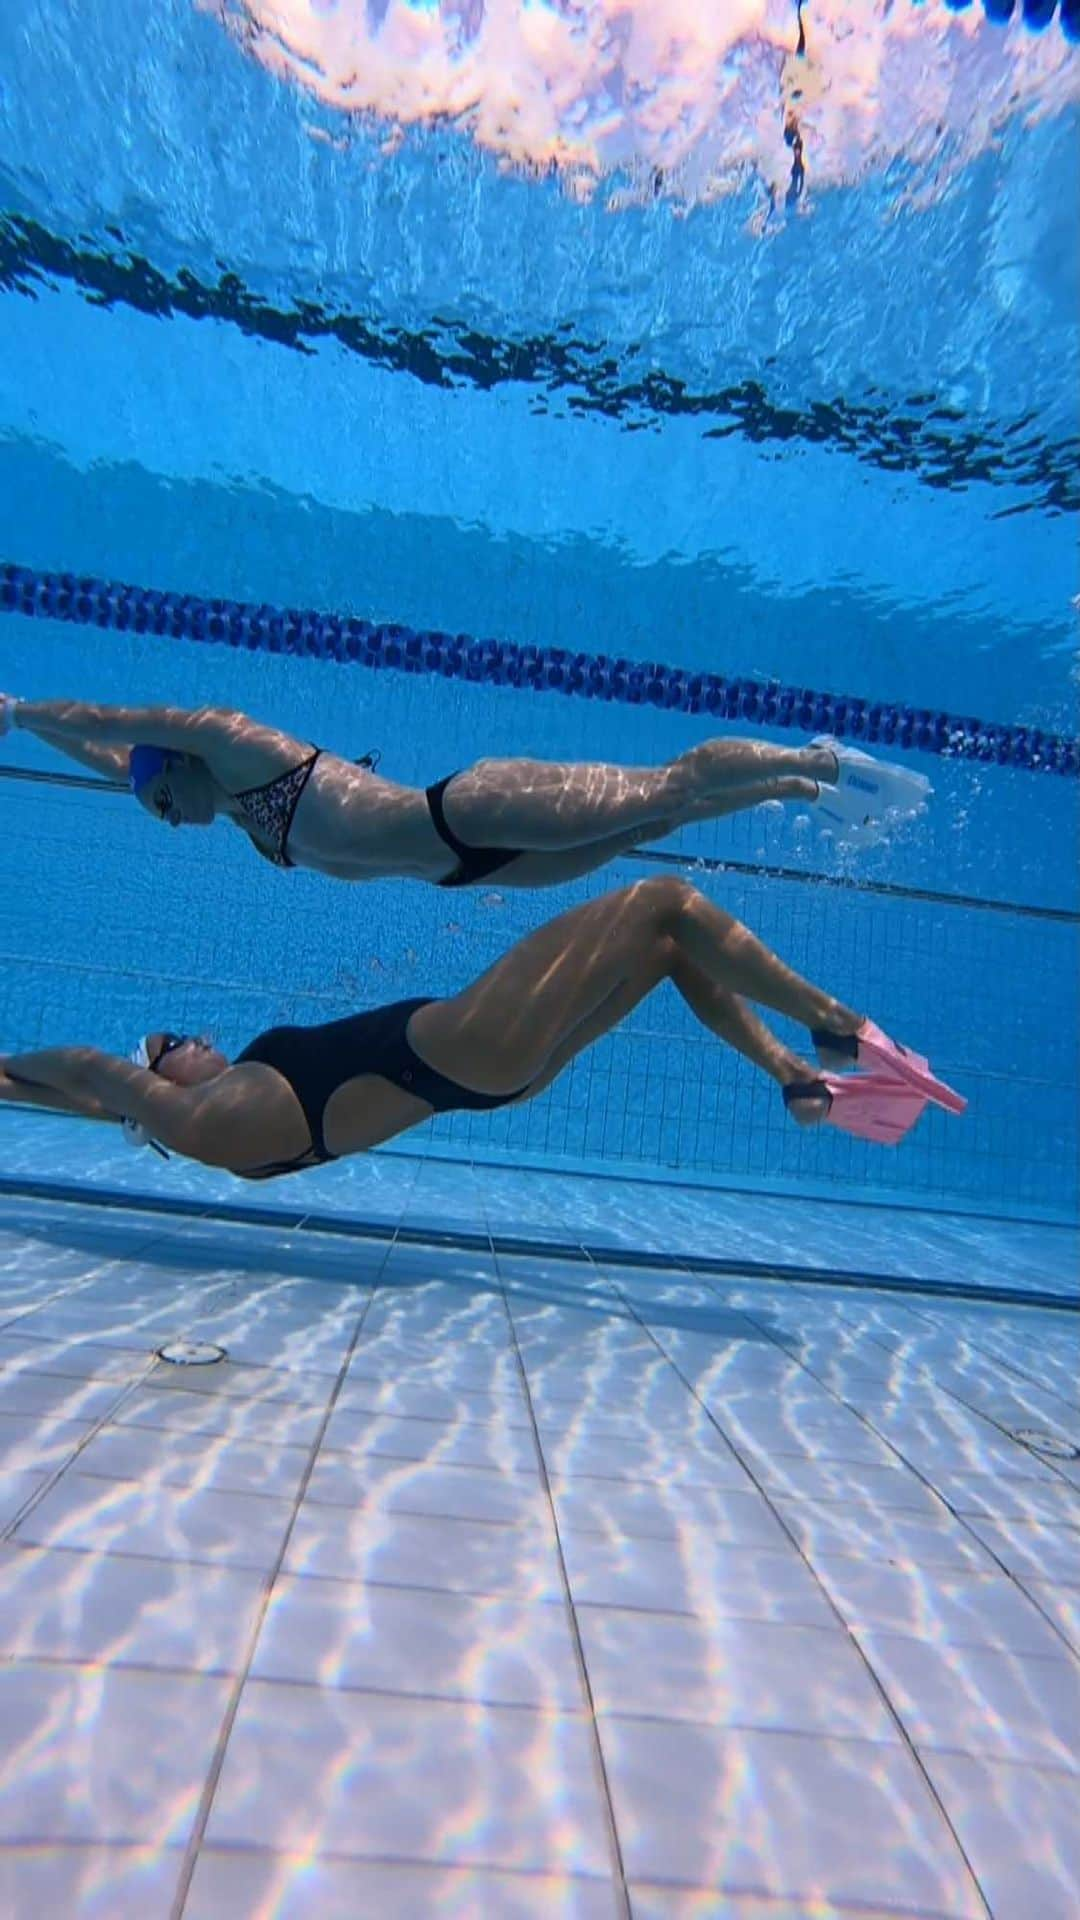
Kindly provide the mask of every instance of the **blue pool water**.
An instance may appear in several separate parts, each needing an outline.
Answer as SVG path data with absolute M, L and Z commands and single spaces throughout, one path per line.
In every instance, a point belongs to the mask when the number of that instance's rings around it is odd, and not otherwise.
M 0 742 L 0 1053 L 65 1040 L 120 1050 L 159 1024 L 242 1044 L 258 1029 L 456 989 L 555 911 L 641 876 L 683 873 L 803 971 L 923 1051 L 969 1101 L 962 1119 L 932 1109 L 895 1152 L 786 1122 L 775 1087 L 701 1031 L 667 986 L 528 1106 L 445 1116 L 378 1151 L 266 1186 L 128 1148 L 116 1127 L 0 1106 L 0 1913 L 4 1920 L 751 1920 L 833 1915 L 1073 1920 L 1080 1909 L 1080 1369 L 1077 1365 L 1079 766 L 1076 523 L 1080 466 L 1077 179 L 1080 15 L 1076 0 L 581 0 L 4 0 L 0 12 L 0 688 L 27 696 L 238 707 L 419 785 L 489 753 L 656 764 L 720 729 L 790 742 L 831 729 L 929 777 L 931 806 L 872 850 L 846 852 L 794 807 L 704 824 L 551 893 L 340 882 L 270 869 L 226 826 L 170 834 L 112 787 L 17 732 Z
M 69 35 L 64 8 L 19 0 L 5 12 L 0 177 L 0 482 L 4 559 L 30 569 L 585 654 L 819 693 L 1075 738 L 1076 245 L 1066 179 L 1077 147 L 1067 20 L 1038 40 L 1017 16 L 1006 43 L 971 37 L 970 58 L 1015 60 L 1015 87 L 1054 109 L 1005 120 L 976 152 L 958 121 L 926 158 L 901 144 L 854 184 L 822 134 L 804 205 L 768 197 L 760 157 L 721 198 L 676 188 L 674 171 L 645 200 L 505 171 L 480 137 L 408 124 L 394 153 L 371 126 L 241 50 L 206 9 L 87 6 Z M 448 1115 L 408 1142 L 408 1152 L 754 1192 L 894 1201 L 1015 1219 L 1068 1222 L 1076 1213 L 1077 776 L 898 749 L 935 784 L 931 812 L 871 852 L 844 853 L 794 810 L 766 809 L 692 830 L 563 892 L 444 895 L 409 884 L 348 888 L 264 869 L 226 829 L 171 837 L 21 735 L 2 755 L 5 869 L 0 1033 L 6 1048 L 79 1038 L 122 1050 L 155 1022 L 217 1033 L 228 1048 L 274 1020 L 325 1018 L 412 992 L 452 991 L 550 913 L 634 876 L 670 867 L 688 874 L 797 966 L 920 1047 L 970 1099 L 962 1122 L 933 1110 L 897 1153 L 785 1123 L 773 1086 L 719 1049 L 666 988 L 533 1105 L 512 1113 Z M 377 746 L 390 776 L 420 785 L 487 751 L 655 763 L 725 723 L 614 698 L 413 673 L 14 613 L 0 619 L 0 683 L 29 694 L 240 706 L 352 755 Z M 47 1136 L 80 1176 L 114 1150 L 73 1125 Z M 5 1113 L 24 1168 L 48 1121 Z M 187 1177 L 146 1161 L 136 1178 L 155 1192 Z

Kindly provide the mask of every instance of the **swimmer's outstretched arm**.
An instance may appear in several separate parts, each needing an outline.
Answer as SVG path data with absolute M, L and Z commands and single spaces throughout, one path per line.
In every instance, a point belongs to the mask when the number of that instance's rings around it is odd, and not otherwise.
M 118 1116 L 107 1111 L 99 1101 L 15 1077 L 7 1072 L 9 1061 L 0 1055 L 0 1101 L 28 1105 L 63 1114 L 73 1114 L 106 1121 L 118 1121 Z
M 143 707 L 117 707 L 62 699 L 35 701 L 17 699 L 11 703 L 11 724 L 46 737 L 60 744 L 78 740 L 93 744 L 122 743 L 126 745 L 137 743 L 201 755 L 206 745 L 233 727 L 242 726 L 246 717 L 210 707 L 193 710 L 165 706 Z
M 62 699 L 35 701 L 5 697 L 2 704 L 9 725 L 29 731 L 83 763 L 122 778 L 126 772 L 126 754 L 135 743 L 199 757 L 226 786 L 252 784 L 272 776 L 302 755 L 304 744 L 235 710 L 207 706 L 193 710 L 170 706 L 120 707 Z
M 111 779 L 127 781 L 130 748 L 125 745 L 108 745 L 78 738 L 50 734 L 43 728 L 37 728 L 37 737 L 69 758 Z
M 140 1122 L 154 1138 L 182 1153 L 191 1151 L 193 1103 L 188 1093 L 144 1068 L 91 1047 L 67 1046 L 0 1058 L 0 1097 L 116 1122 L 125 1117 Z

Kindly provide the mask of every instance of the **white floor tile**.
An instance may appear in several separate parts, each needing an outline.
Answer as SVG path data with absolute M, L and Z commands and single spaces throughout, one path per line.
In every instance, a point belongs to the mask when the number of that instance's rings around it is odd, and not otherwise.
M 365 1317 L 361 1339 L 367 1344 L 378 1338 L 417 1344 L 429 1350 L 447 1348 L 469 1356 L 510 1352 L 514 1342 L 506 1311 L 498 1291 L 484 1293 L 484 1282 L 465 1281 L 445 1289 L 421 1283 L 413 1286 L 395 1284 L 392 1261 L 386 1282 L 380 1286 Z
M 873 1634 L 859 1636 L 868 1658 L 916 1746 L 1080 1772 L 1080 1663 L 1072 1660 L 1063 1647 L 1061 1659 L 1046 1659 L 984 1648 L 933 1647 L 910 1639 Z
M 539 1522 L 550 1528 L 550 1507 L 537 1473 L 499 1473 L 482 1469 L 379 1457 L 366 1460 L 335 1453 L 321 1453 L 317 1459 L 307 1489 L 306 1502 L 355 1509 L 366 1504 L 391 1512 L 442 1515 L 455 1519 L 511 1523 Z
M 160 1261 L 107 1234 L 96 1252 L 33 1242 L 52 1271 L 0 1278 L 0 1488 L 21 1503 L 111 1409 L 114 1413 L 0 1552 L 0 1654 L 33 1664 L 0 1669 L 29 1735 L 0 1779 L 0 1803 L 32 1846 L 0 1845 L 0 1914 L 74 1912 L 105 1920 L 164 1920 L 215 1721 L 194 1714 L 196 1759 L 187 1750 L 186 1686 L 219 1687 L 239 1668 L 353 1329 L 367 1315 L 261 1637 L 228 1780 L 241 1845 L 206 1849 L 184 1920 L 254 1913 L 269 1903 L 287 1920 L 372 1914 L 614 1918 L 618 1905 L 557 1547 L 534 1448 L 535 1409 L 605 1742 L 622 1744 L 613 1773 L 636 1920 L 803 1920 L 810 1901 L 822 1919 L 978 1912 L 950 1839 L 839 1616 L 769 1508 L 774 1497 L 907 1714 L 925 1760 L 961 1805 L 1000 1889 L 994 1920 L 1058 1920 L 1039 1877 L 1050 1854 L 1062 1886 L 1076 1895 L 1069 1800 L 1076 1701 L 1047 1677 L 1071 1673 L 1065 1641 L 992 1557 L 1009 1553 L 1021 1579 L 1080 1649 L 1077 1487 L 950 1396 L 1019 1416 L 1054 1409 L 1004 1372 L 986 1342 L 1012 1340 L 1010 1318 L 788 1286 L 529 1260 L 361 1244 L 187 1224 Z M 221 1338 L 231 1361 L 201 1374 L 157 1367 L 151 1385 L 125 1387 L 169 1327 Z M 934 1473 L 945 1497 L 986 1538 L 986 1551 L 875 1433 L 803 1371 L 801 1355 Z M 550 1181 L 550 1229 L 615 1233 L 593 1190 Z M 715 1243 L 716 1196 L 696 1196 L 702 1247 Z M 937 1742 L 1026 1757 L 1025 1766 L 946 1753 Z M 1029 1316 L 1009 1351 L 1019 1367 L 1044 1323 Z M 610 1279 L 624 1284 L 663 1350 L 635 1324 Z M 466 1176 L 436 1165 L 430 1205 Z M 527 1396 L 505 1313 L 504 1282 L 533 1397 Z M 669 1355 L 700 1385 L 715 1418 L 702 1411 Z M 131 1844 L 150 1835 L 172 1847 L 159 1858 Z M 73 1824 L 48 1841 L 53 1802 Z M 768 1488 L 764 1500 L 718 1422 Z M 365 1857 L 319 1859 L 308 1843 Z
M 713 1445 L 680 1444 L 676 1433 L 625 1435 L 584 1433 L 542 1443 L 549 1474 L 567 1478 L 579 1475 L 615 1481 L 741 1489 L 748 1487 L 745 1469 L 717 1437 Z
M 1044 1523 L 1057 1526 L 1080 1527 L 1080 1490 L 1063 1481 L 1039 1480 L 1020 1480 L 992 1475 L 943 1474 L 936 1475 L 935 1484 L 951 1507 L 961 1514 L 982 1516 L 996 1522 Z
M 904 1459 L 931 1479 L 939 1472 L 1042 1479 L 1047 1469 L 1028 1449 L 1008 1439 L 988 1423 L 962 1422 L 946 1417 L 920 1420 L 909 1417 L 906 1411 L 896 1417 L 880 1417 L 872 1405 L 865 1405 L 878 1429 Z M 946 1415 L 950 1403 L 945 1403 Z
M 1075 1776 L 953 1754 L 929 1752 L 925 1756 L 928 1772 L 984 1892 L 994 1920 L 1075 1920 L 1080 1908 L 1080 1823 L 1077 1819 L 1077 1782 Z
M 218 1735 L 231 1683 L 226 1679 L 191 1674 L 177 1675 L 18 1661 L 0 1668 L 0 1723 L 4 1728 L 4 1761 L 0 1784 L 0 1840 L 46 1843 L 67 1840 L 185 1844 Z
M 484 1424 L 472 1422 L 458 1425 L 442 1421 L 376 1414 L 336 1405 L 328 1424 L 324 1448 L 342 1450 L 357 1458 L 386 1456 L 438 1464 L 491 1469 L 498 1472 L 523 1471 L 540 1472 L 534 1435 L 526 1428 L 494 1420 Z
M 618 1366 L 588 1363 L 575 1353 L 572 1344 L 568 1342 L 561 1356 L 540 1364 L 530 1363 L 526 1368 L 530 1398 L 538 1409 L 569 1403 L 576 1406 L 619 1408 L 637 1417 L 645 1407 L 691 1398 L 685 1382 L 681 1381 L 668 1360 L 655 1350 L 632 1366 L 624 1359 Z
M 304 1375 L 327 1375 L 331 1383 L 340 1372 L 348 1351 L 351 1329 L 327 1329 L 297 1316 L 275 1323 L 253 1325 L 248 1317 L 234 1318 L 211 1315 L 195 1316 L 184 1325 L 184 1337 L 211 1342 L 225 1348 L 231 1362 L 237 1365 L 262 1367 Z
M 647 1377 L 617 1397 L 610 1392 L 605 1381 L 553 1373 L 542 1382 L 530 1380 L 531 1399 L 539 1429 L 545 1437 L 559 1435 L 573 1429 L 584 1429 L 596 1434 L 632 1432 L 640 1435 L 681 1433 L 699 1441 L 707 1435 L 710 1445 L 717 1440 L 716 1424 L 671 1366 L 659 1356 Z
M 600 1726 L 608 1777 L 629 1880 L 682 1882 L 720 1892 L 772 1894 L 811 1904 L 831 1899 L 984 1920 L 984 1909 L 958 1849 L 914 1763 L 904 1747 L 818 1739 L 785 1733 L 736 1730 L 604 1717 Z
M 247 1492 L 294 1498 L 311 1455 L 309 1448 L 282 1446 L 209 1434 L 192 1434 L 138 1426 L 111 1424 L 99 1430 L 78 1456 L 79 1474 L 137 1481 L 155 1485 L 212 1489 L 222 1492 Z
M 522 1602 L 563 1598 L 564 1591 L 553 1531 L 538 1524 L 526 1527 L 385 1511 L 375 1507 L 353 1510 L 305 1502 L 298 1516 L 285 1561 L 285 1571 L 421 1588 L 511 1598 Z
M 676 1541 L 649 1538 L 612 1540 L 600 1535 L 559 1529 L 574 1604 L 592 1604 L 695 1615 L 705 1618 L 739 1618 L 784 1621 L 811 1626 L 837 1626 L 836 1617 L 816 1581 L 796 1553 L 728 1546 L 718 1541 L 707 1528 L 687 1527 Z
M 851 1626 L 904 1636 L 933 1645 L 986 1647 L 1046 1657 L 1061 1657 L 1062 1643 L 1023 1591 L 996 1569 L 984 1576 L 964 1569 L 906 1567 L 824 1556 L 815 1563 L 815 1571 L 843 1617 Z
M 139 1378 L 151 1363 L 151 1352 L 133 1353 L 98 1344 L 93 1339 L 78 1337 L 62 1340 L 32 1335 L 30 1323 L 24 1321 L 17 1331 L 8 1330 L 0 1339 L 0 1365 L 7 1379 L 23 1372 L 66 1377 L 74 1379 L 125 1382 Z
M 628 1537 L 675 1539 L 689 1526 L 709 1532 L 717 1542 L 790 1552 L 789 1539 L 765 1500 L 754 1490 L 743 1491 L 692 1485 L 639 1484 L 583 1477 L 553 1479 L 551 1490 L 559 1525 L 576 1531 L 601 1533 L 613 1539 Z
M 104 1554 L 0 1545 L 0 1648 L 5 1656 L 221 1672 L 236 1671 L 242 1664 L 263 1586 L 260 1574 L 233 1569 Z
M 368 1376 L 350 1369 L 336 1402 L 336 1409 L 429 1420 L 456 1425 L 494 1423 L 531 1431 L 532 1415 L 524 1394 L 490 1394 L 481 1389 L 474 1390 L 447 1388 L 432 1380 L 411 1381 L 407 1378 Z
M 721 1398 L 712 1406 L 721 1430 L 740 1456 L 753 1465 L 758 1459 L 772 1459 L 779 1455 L 790 1455 L 820 1462 L 878 1465 L 886 1469 L 897 1466 L 896 1454 L 858 1421 L 817 1424 L 807 1419 L 786 1421 L 769 1413 L 746 1414 L 738 1420 L 729 1416 Z
M 577 1615 L 596 1712 L 809 1733 L 894 1742 L 901 1736 L 860 1656 L 846 1635 L 816 1628 L 738 1619 L 703 1619 L 583 1606 Z
M 369 1378 L 379 1374 L 435 1384 L 448 1391 L 473 1389 L 520 1398 L 522 1390 L 521 1373 L 515 1354 L 508 1346 L 457 1352 L 438 1338 L 427 1342 L 416 1339 L 399 1339 L 387 1333 L 370 1338 L 361 1336 L 352 1359 L 349 1373 Z
M 175 1366 L 160 1362 L 152 1377 L 153 1388 L 162 1393 L 196 1394 L 218 1401 L 240 1401 L 251 1404 L 290 1403 L 327 1408 L 333 1387 L 333 1377 L 320 1374 L 300 1374 L 287 1369 L 240 1363 L 230 1360 L 204 1366 Z
M 9 1327 L 16 1327 L 21 1317 L 53 1299 L 62 1299 L 69 1288 L 78 1284 L 77 1280 L 55 1278 L 49 1274 L 28 1273 L 22 1274 L 0 1273 L 0 1323 L 6 1332 Z M 0 1259 L 18 1256 L 17 1252 L 12 1256 L 4 1237 L 0 1233 Z
M 1026 1594 L 1053 1622 L 1075 1653 L 1080 1654 L 1080 1590 L 1074 1587 L 1055 1587 L 1052 1583 L 1037 1581 L 1025 1577 L 1023 1583 Z
M 68 1459 L 94 1429 L 91 1421 L 52 1420 L 48 1415 L 0 1413 L 0 1482 L 5 1474 L 17 1470 L 53 1471 Z
M 842 1906 L 815 1897 L 811 1908 L 803 1899 L 791 1900 L 766 1896 L 719 1893 L 709 1888 L 665 1887 L 634 1882 L 629 1889 L 632 1920 L 807 1920 L 811 1912 L 814 1920 L 898 1920 L 897 1909 L 844 1901 Z M 937 1914 L 921 1914 L 905 1905 L 902 1920 L 940 1920 Z
M 271 1832 L 281 1848 L 346 1855 L 607 1875 L 612 1864 L 591 1728 L 586 1716 L 544 1715 L 521 1709 L 426 1701 L 252 1681 L 245 1687 L 206 1833 L 210 1844 L 256 1844 Z
M 272 1913 L 275 1920 L 411 1920 L 438 1915 L 440 1920 L 622 1920 L 623 1908 L 609 1880 L 490 1871 L 465 1867 L 430 1867 L 229 1851 L 211 1848 L 201 1850 L 183 1920 L 255 1920 L 255 1916 Z
M 508 1600 L 307 1578 L 280 1578 L 275 1585 L 252 1667 L 253 1677 L 449 1699 L 582 1712 L 587 1705 L 567 1608 L 559 1602 L 524 1606 Z
M 144 1299 L 100 1298 L 95 1287 L 70 1295 L 58 1304 L 47 1304 L 13 1331 L 39 1339 L 44 1344 L 69 1347 L 73 1352 L 82 1344 L 96 1345 L 118 1357 L 126 1355 L 129 1363 L 150 1362 L 155 1351 L 165 1340 L 184 1332 L 190 1313 L 167 1301 L 167 1276 L 163 1276 L 162 1297 L 148 1305 Z
M 13 1538 L 20 1544 L 88 1549 L 166 1559 L 182 1559 L 268 1571 L 280 1550 L 294 1505 L 289 1500 L 199 1489 L 185 1490 L 92 1478 L 69 1472 L 45 1495 L 20 1524 Z
M 1022 1581 L 1030 1578 L 1065 1587 L 1080 1588 L 1080 1531 L 1071 1528 L 1024 1524 L 1017 1522 L 999 1524 L 972 1517 L 970 1524 L 979 1538 L 1012 1576 Z
M 0 1910 L 8 1920 L 94 1920 L 169 1920 L 184 1861 L 183 1846 L 64 1845 L 59 1846 L 0 1844 Z
M 39 1374 L 20 1369 L 0 1373 L 0 1413 L 9 1412 L 49 1414 L 53 1419 L 72 1419 L 94 1421 L 104 1416 L 121 1401 L 126 1391 L 124 1383 L 119 1381 L 96 1381 L 49 1374 Z
M 536 1426 L 546 1447 L 564 1441 L 629 1438 L 639 1441 L 653 1441 L 672 1450 L 680 1439 L 697 1448 L 704 1446 L 710 1451 L 729 1451 L 719 1437 L 715 1422 L 679 1381 L 679 1396 L 651 1394 L 649 1406 L 596 1398 L 594 1394 L 584 1394 L 578 1401 L 535 1399 Z
M 5 1469 L 0 1477 L 0 1529 L 4 1529 L 11 1525 L 16 1515 L 28 1500 L 47 1484 L 49 1472 L 39 1467 L 33 1468 Z
M 789 1500 L 778 1496 L 774 1504 L 811 1562 L 828 1557 L 847 1557 L 930 1568 L 950 1567 L 988 1573 L 994 1569 L 989 1555 L 958 1520 L 945 1512 L 940 1520 L 920 1514 L 910 1514 L 861 1505 Z
M 305 1406 L 283 1401 L 253 1401 L 178 1390 L 163 1392 L 154 1384 L 138 1389 L 115 1409 L 116 1424 L 159 1428 L 168 1431 L 218 1434 L 238 1439 L 310 1447 L 320 1431 L 326 1413 L 323 1404 Z
M 944 1519 L 947 1514 L 942 1502 L 916 1475 L 897 1464 L 888 1467 L 867 1463 L 845 1463 L 778 1454 L 768 1459 L 755 1458 L 755 1474 L 764 1489 L 773 1496 L 831 1504 L 870 1506 L 886 1512 L 910 1512 Z

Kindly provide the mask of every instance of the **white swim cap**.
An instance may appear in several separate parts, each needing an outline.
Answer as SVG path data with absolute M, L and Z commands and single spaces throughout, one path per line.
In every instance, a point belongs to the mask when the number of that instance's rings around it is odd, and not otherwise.
M 129 1117 L 123 1117 L 121 1121 L 122 1136 L 133 1149 L 148 1146 L 163 1158 L 169 1158 L 168 1153 L 152 1137 L 142 1123 Z M 147 1041 L 149 1036 L 144 1035 L 131 1050 L 129 1057 L 132 1063 L 149 1071 L 150 1063 Z

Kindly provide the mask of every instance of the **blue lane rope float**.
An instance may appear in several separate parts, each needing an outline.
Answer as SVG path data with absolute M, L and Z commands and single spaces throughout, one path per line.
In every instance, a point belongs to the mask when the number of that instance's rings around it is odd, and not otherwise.
M 471 682 L 524 688 L 673 711 L 919 750 L 943 756 L 1073 776 L 1080 774 L 1080 740 L 1024 726 L 1000 724 L 908 705 L 787 686 L 777 681 L 727 677 L 649 662 L 416 629 L 401 624 L 373 623 L 360 618 L 180 594 L 5 564 L 0 567 L 0 611 L 123 632 L 127 631 Z
M 1041 32 L 1051 23 L 1057 9 L 1057 0 L 982 0 L 982 9 L 987 19 L 993 24 L 1007 24 L 1012 18 L 1019 3 L 1024 25 L 1034 32 Z M 1077 0 L 1061 0 L 1059 17 L 1062 33 L 1070 40 L 1078 39 L 1078 17 L 1080 10 Z M 973 0 L 946 0 L 946 4 L 954 11 L 966 11 L 971 5 Z

